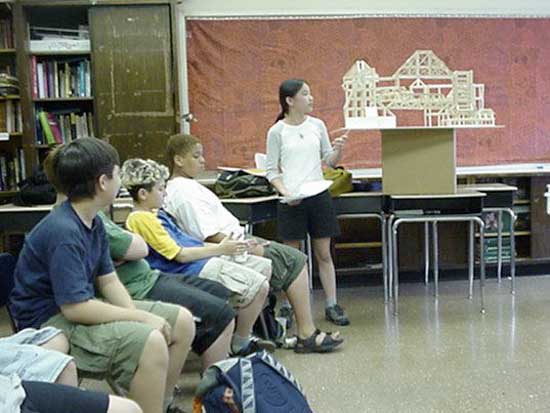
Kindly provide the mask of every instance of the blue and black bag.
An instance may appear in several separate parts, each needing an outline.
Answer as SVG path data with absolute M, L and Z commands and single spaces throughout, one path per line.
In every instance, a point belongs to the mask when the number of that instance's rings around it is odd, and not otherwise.
M 219 413 L 313 413 L 311 409 L 301 387 L 293 376 L 283 365 L 267 352 L 262 351 L 242 358 L 233 358 L 216 363 L 206 370 L 202 380 L 197 389 L 195 401 L 194 412 Z

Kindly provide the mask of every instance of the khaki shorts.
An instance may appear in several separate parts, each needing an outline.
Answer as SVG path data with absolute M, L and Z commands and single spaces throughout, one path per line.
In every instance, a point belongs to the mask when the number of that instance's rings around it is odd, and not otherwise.
M 272 260 L 264 257 L 248 254 L 245 257 L 241 258 L 238 256 L 224 256 L 218 257 L 243 266 L 260 273 L 260 274 L 264 275 L 267 280 L 270 281 L 272 276 Z
M 115 389 L 128 392 L 132 379 L 137 368 L 146 342 L 150 334 L 154 329 L 150 326 L 139 322 L 121 321 L 95 325 L 86 325 L 71 323 L 60 313 L 48 320 L 43 326 L 51 326 L 61 329 L 68 339 L 70 344 L 70 355 L 74 357 L 78 369 L 84 377 L 102 379 L 106 379 Z M 165 303 L 148 301 L 134 301 L 136 308 L 150 312 L 167 320 L 173 329 L 176 322 L 180 307 L 175 305 Z
M 262 285 L 267 282 L 267 278 L 262 274 L 241 264 L 236 263 L 229 259 L 225 259 L 221 257 L 210 258 L 199 274 L 199 277 L 218 282 L 231 291 L 230 303 L 237 308 L 241 307 L 245 307 L 251 303 L 258 293 Z

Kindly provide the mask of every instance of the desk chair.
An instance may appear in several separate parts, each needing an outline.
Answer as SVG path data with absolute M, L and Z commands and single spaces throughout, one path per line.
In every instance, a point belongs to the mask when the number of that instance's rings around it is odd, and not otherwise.
M 5 307 L 8 314 L 13 333 L 18 331 L 15 321 L 9 308 L 8 301 L 9 296 L 14 286 L 14 275 L 16 260 L 14 256 L 8 253 L 0 253 L 0 307 Z

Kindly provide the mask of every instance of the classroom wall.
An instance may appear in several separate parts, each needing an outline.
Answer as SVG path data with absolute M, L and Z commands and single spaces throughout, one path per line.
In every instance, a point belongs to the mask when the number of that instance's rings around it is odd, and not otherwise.
M 256 9 L 247 8 L 245 2 L 184 1 L 180 30 L 185 41 L 182 80 L 184 88 L 182 108 L 193 112 L 200 121 L 191 125 L 191 131 L 201 137 L 205 144 L 208 165 L 252 166 L 254 152 L 265 150 L 265 134 L 278 110 L 276 91 L 279 81 L 289 76 L 301 76 L 311 81 L 316 98 L 315 113 L 326 121 L 329 129 L 343 126 L 341 78 L 354 59 L 362 56 L 382 75 L 390 75 L 415 49 L 432 49 L 454 70 L 473 69 L 476 81 L 486 84 L 486 106 L 496 110 L 498 123 L 506 127 L 502 130 L 459 132 L 458 164 L 465 165 L 550 161 L 549 133 L 550 125 L 545 116 L 549 109 L 550 77 L 546 68 L 550 55 L 545 46 L 550 40 L 550 20 L 543 18 L 526 18 L 528 12 L 538 16 L 550 15 L 550 3 L 530 0 L 522 2 L 521 19 L 511 17 L 521 13 L 514 1 L 485 3 L 483 13 L 506 14 L 506 18 L 475 18 L 387 17 L 391 9 L 399 9 L 401 13 L 451 13 L 456 10 L 451 2 L 368 2 L 368 9 L 360 2 L 345 1 L 337 7 L 326 1 L 295 4 L 288 2 L 254 2 Z M 380 165 L 380 139 L 377 133 L 354 133 L 343 162 L 347 167 L 371 167 Z M 205 16 L 235 16 L 281 14 L 339 14 L 354 7 L 365 13 L 376 11 L 385 16 L 359 16 L 344 18 L 284 18 L 271 19 L 246 17 L 242 19 L 210 18 Z M 461 2 L 461 13 L 482 12 L 475 1 Z M 189 90 L 188 101 L 184 92 Z
M 342 0 L 338 1 L 330 0 L 305 1 L 285 0 L 270 1 L 266 0 L 230 0 L 184 0 L 181 5 L 182 12 L 188 16 L 192 16 L 271 15 L 293 15 L 309 14 L 318 15 L 360 13 L 387 13 L 391 14 L 418 13 L 436 14 L 441 13 L 464 14 L 517 14 L 526 15 L 531 14 L 550 16 L 550 2 L 546 0 L 525 0 L 520 2 L 516 0 L 495 0 L 482 2 L 478 0 L 384 0 Z

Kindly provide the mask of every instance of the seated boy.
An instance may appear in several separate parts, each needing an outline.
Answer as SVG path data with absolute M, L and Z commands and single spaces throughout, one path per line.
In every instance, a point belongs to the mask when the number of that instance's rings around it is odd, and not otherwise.
M 69 348 L 69 343 L 61 331 L 52 327 L 48 327 L 39 330 L 33 329 L 25 329 L 14 335 L 0 339 L 0 412 L 12 412 L 17 407 L 24 413 L 48 411 L 54 412 L 69 411 L 78 411 L 82 413 L 137 413 L 142 411 L 135 402 L 116 396 L 78 389 L 77 370 L 72 357 L 65 355 Z M 11 384 L 18 387 L 9 389 Z
M 74 357 L 79 371 L 91 376 L 105 377 L 121 391 L 126 392 L 138 403 L 145 413 L 157 413 L 176 410 L 170 406 L 174 387 L 179 376 L 195 333 L 194 322 L 190 311 L 174 305 L 149 302 L 133 302 L 116 275 L 109 253 L 108 243 L 102 222 L 96 215 L 98 211 L 112 203 L 120 187 L 119 160 L 116 150 L 104 141 L 93 138 L 81 138 L 61 147 L 55 156 L 53 167 L 57 183 L 68 199 L 44 218 L 27 236 L 15 269 L 15 284 L 10 299 L 13 313 L 19 328 L 53 326 L 63 331 L 70 344 L 70 355 Z M 96 291 L 102 298 L 96 298 Z
M 148 247 L 144 240 L 138 235 L 126 231 L 113 222 L 102 210 L 97 213 L 102 221 L 108 238 L 111 257 L 116 267 L 117 275 L 126 288 L 133 299 L 169 302 L 189 309 L 198 320 L 196 327 L 196 334 L 191 347 L 201 358 L 203 370 L 213 363 L 224 359 L 228 356 L 231 337 L 234 329 L 234 321 L 235 313 L 228 303 L 230 292 L 220 284 L 212 281 L 184 275 L 167 275 L 151 269 L 145 258 L 148 253 Z M 57 206 L 67 198 L 61 193 L 51 166 L 58 151 L 54 150 L 46 158 L 44 162 L 44 169 L 49 181 L 55 188 L 57 192 Z
M 265 275 L 217 256 L 241 253 L 246 250 L 246 243 L 227 240 L 218 245 L 205 245 L 200 241 L 188 236 L 179 229 L 162 209 L 165 180 L 168 176 L 168 169 L 152 160 L 130 159 L 125 162 L 121 171 L 122 182 L 134 199 L 134 210 L 128 217 L 126 223 L 128 229 L 142 237 L 150 247 L 147 259 L 152 267 L 165 273 L 184 274 L 218 282 L 231 291 L 231 302 L 238 310 L 238 319 L 235 334 L 232 343 L 232 354 L 242 355 L 261 348 L 271 351 L 275 349 L 274 343 L 251 336 L 251 330 L 264 304 L 269 288 L 268 280 Z
M 6 337 L 0 338 L 0 374 L 7 376 L 17 374 L 21 379 L 26 380 L 49 382 L 62 384 L 70 386 L 78 386 L 77 369 L 72 357 L 68 356 L 69 346 L 68 340 L 60 330 L 52 327 L 47 327 L 39 330 L 29 328 L 20 331 L 16 334 Z
M 204 161 L 202 145 L 196 137 L 189 135 L 175 135 L 169 139 L 167 148 L 168 160 L 172 175 L 167 184 L 164 208 L 188 234 L 201 240 L 217 243 L 230 234 L 242 237 L 245 233 L 238 221 L 223 205 L 214 193 L 193 179 L 204 169 Z M 271 287 L 285 292 L 295 312 L 299 340 L 296 352 L 326 351 L 335 348 L 343 341 L 337 333 L 330 336 L 316 329 L 312 317 L 305 255 L 296 249 L 273 241 L 267 242 L 259 238 L 252 238 L 257 241 L 252 253 L 271 259 L 273 268 Z M 348 322 L 344 314 L 341 318 L 336 312 L 332 312 L 331 322 L 343 325 Z

